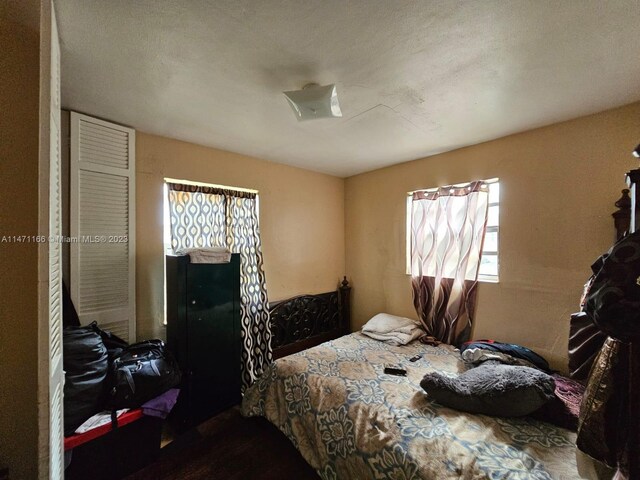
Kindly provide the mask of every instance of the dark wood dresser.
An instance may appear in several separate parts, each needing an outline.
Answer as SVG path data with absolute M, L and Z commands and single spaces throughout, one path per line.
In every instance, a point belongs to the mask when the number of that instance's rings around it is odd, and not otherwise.
M 179 431 L 183 431 L 240 402 L 241 394 L 240 273 L 240 254 L 233 254 L 230 263 L 220 264 L 191 264 L 188 256 L 166 256 L 167 347 L 174 353 L 183 373 L 180 397 L 171 416 L 173 426 Z

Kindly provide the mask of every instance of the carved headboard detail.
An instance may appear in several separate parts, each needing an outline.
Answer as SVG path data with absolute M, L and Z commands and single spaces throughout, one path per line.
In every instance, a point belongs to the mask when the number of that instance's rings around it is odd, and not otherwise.
M 616 230 L 616 240 L 618 240 L 627 233 L 629 232 L 631 223 L 632 213 L 631 208 L 632 204 L 632 200 L 630 196 L 630 189 L 623 189 L 621 197 L 615 202 L 615 206 L 619 209 L 612 214 Z M 635 217 L 638 218 L 638 209 L 640 206 L 640 202 L 636 201 L 636 208 Z M 639 196 L 636 192 L 636 198 Z
M 303 295 L 280 301 L 273 302 L 269 304 L 271 323 L 273 355 L 275 359 L 300 351 L 349 333 L 350 329 L 350 287 L 345 277 L 337 291 L 308 295 Z

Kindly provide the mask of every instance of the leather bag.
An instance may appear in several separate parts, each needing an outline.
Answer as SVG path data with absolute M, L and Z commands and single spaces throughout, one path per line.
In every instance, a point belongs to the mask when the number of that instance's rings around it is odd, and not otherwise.
M 181 377 L 180 369 L 174 357 L 166 348 L 162 340 L 148 340 L 133 344 L 123 349 L 120 355 L 113 360 L 110 374 L 111 388 L 109 392 L 109 406 L 114 409 L 129 408 L 136 408 L 180 383 Z

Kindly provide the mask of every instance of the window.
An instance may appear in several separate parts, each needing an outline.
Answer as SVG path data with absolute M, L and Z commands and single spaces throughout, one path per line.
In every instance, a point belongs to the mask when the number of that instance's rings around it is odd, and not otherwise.
M 487 224 L 478 275 L 478 280 L 488 282 L 498 282 L 499 264 L 498 250 L 499 246 L 499 197 L 500 187 L 498 178 L 485 180 L 489 187 L 489 191 L 487 220 Z M 406 273 L 411 274 L 411 207 L 413 192 L 408 192 L 407 196 L 406 215 Z M 427 192 L 437 190 L 437 188 L 423 189 Z M 464 184 L 453 185 L 456 187 L 464 185 Z
M 192 195 L 196 193 L 198 188 L 220 191 L 215 197 L 211 194 L 197 193 L 202 196 L 202 200 L 191 206 L 197 210 L 196 204 L 201 207 L 202 202 L 212 205 L 217 204 L 221 208 L 214 211 L 209 213 L 206 208 L 203 212 L 198 212 L 195 217 L 191 218 L 189 231 L 183 234 L 190 239 L 185 244 L 189 247 L 207 247 L 226 244 L 226 234 L 225 227 L 226 221 L 224 210 L 225 201 L 219 198 L 222 192 L 228 195 L 235 195 L 249 194 L 255 197 L 255 208 L 256 216 L 259 217 L 259 200 L 258 191 L 244 188 L 183 180 L 178 180 L 170 178 L 165 178 L 163 188 L 163 243 L 165 255 L 175 255 L 172 242 L 169 185 L 171 183 L 194 187 Z M 202 224 L 203 218 L 208 215 L 208 222 L 213 222 L 213 229 L 208 229 L 212 225 Z M 183 212 L 183 217 L 189 217 L 191 213 Z
M 224 246 L 238 254 L 245 245 L 253 254 L 260 249 L 258 235 L 259 199 L 257 190 L 165 178 L 163 189 L 163 243 L 165 255 L 174 255 L 176 251 L 185 248 Z M 178 222 L 179 242 L 172 233 L 171 220 Z M 166 296 L 165 294 L 164 313 L 164 325 L 166 325 Z M 170 190 L 182 191 L 179 195 L 172 196 Z M 164 279 L 166 292 L 166 262 L 164 262 Z M 170 189 L 170 184 L 174 184 L 174 189 Z M 248 255 L 246 259 L 251 259 L 253 255 Z M 181 186 L 176 190 L 175 186 Z M 232 203 L 232 199 L 238 200 Z
M 492 179 L 486 182 L 489 184 L 489 203 L 487 219 L 487 224 L 480 265 L 478 279 L 481 281 L 498 282 L 499 264 L 498 254 L 499 242 L 499 197 L 500 185 L 498 179 Z

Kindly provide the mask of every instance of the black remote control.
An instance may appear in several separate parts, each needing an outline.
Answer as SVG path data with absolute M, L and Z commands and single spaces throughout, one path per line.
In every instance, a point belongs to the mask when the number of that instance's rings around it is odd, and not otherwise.
M 394 365 L 385 365 L 384 372 L 386 374 L 401 376 L 406 376 L 407 371 L 404 369 L 398 366 Z
M 421 358 L 422 358 L 422 356 L 421 354 L 417 354 L 409 359 L 410 362 L 415 362 Z

